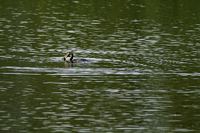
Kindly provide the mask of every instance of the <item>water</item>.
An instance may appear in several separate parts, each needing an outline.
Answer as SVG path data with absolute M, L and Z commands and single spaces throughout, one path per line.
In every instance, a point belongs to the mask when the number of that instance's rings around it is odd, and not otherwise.
M 166 132 L 195 133 L 200 131 L 200 105 L 199 101 L 200 95 L 200 66 L 199 62 L 200 46 L 200 12 L 198 0 L 189 1 L 185 0 L 180 1 L 176 0 L 133 1 L 127 0 L 121 1 L 117 0 L 101 1 L 67 1 L 63 0 L 57 1 L 53 0 L 45 1 L 32 1 L 20 0 L 22 1 L 1 0 L 0 9 L 0 109 L 0 131 L 4 133 L 9 132 L 17 133 L 30 132 L 52 133 L 57 132 L 61 133 L 66 132 L 123 132 L 130 133 L 134 132 L 139 133 L 147 132 L 154 133 Z M 63 62 L 62 57 L 65 50 L 74 51 L 75 57 L 89 59 L 88 63 L 68 64 Z

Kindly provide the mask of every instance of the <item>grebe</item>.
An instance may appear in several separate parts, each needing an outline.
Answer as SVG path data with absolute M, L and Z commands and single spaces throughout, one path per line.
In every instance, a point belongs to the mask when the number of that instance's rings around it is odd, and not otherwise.
M 83 59 L 74 59 L 73 60 L 74 56 L 73 52 L 66 52 L 63 58 L 64 61 L 70 63 L 75 63 L 82 62 L 86 62 L 89 60 Z

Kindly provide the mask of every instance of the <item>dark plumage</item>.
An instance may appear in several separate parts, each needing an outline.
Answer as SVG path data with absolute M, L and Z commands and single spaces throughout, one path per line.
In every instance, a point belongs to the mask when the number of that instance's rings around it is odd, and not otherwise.
M 74 59 L 74 55 L 73 52 L 68 52 L 64 55 L 63 59 L 65 62 L 72 63 L 85 62 L 89 61 L 86 59 Z

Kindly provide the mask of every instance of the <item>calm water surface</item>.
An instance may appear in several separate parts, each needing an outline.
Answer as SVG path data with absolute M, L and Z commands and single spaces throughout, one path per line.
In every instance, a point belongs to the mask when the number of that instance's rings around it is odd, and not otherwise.
M 155 133 L 195 133 L 200 132 L 200 49 L 200 0 L 194 0 L 190 1 L 186 0 L 150 0 L 110 0 L 92 1 L 74 0 L 70 1 L 64 0 L 40 0 L 36 1 L 32 0 L 18 0 L 14 1 L 8 0 L 0 0 L 0 114 L 0 132 L 5 133 L 22 133 L 35 132 L 39 133 L 98 132 Z M 62 61 L 63 52 L 67 50 L 72 50 L 77 58 L 84 58 L 89 60 L 89 62 L 70 65 Z

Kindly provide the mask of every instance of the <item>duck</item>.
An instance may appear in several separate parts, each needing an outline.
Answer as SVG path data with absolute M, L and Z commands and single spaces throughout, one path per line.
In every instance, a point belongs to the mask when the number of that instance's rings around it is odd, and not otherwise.
M 66 52 L 63 58 L 64 61 L 68 63 L 75 63 L 82 62 L 86 62 L 89 60 L 83 59 L 74 59 L 74 55 L 73 52 Z

